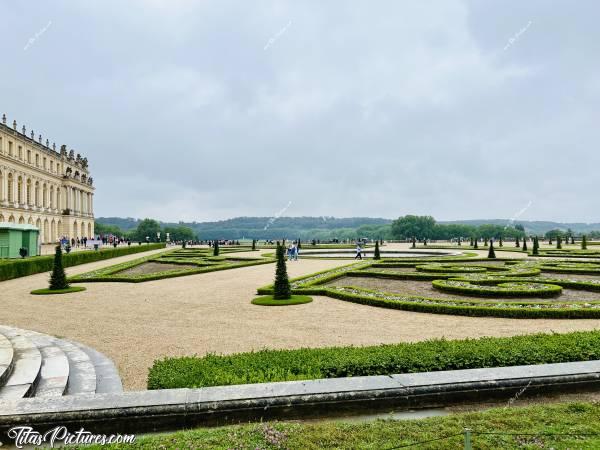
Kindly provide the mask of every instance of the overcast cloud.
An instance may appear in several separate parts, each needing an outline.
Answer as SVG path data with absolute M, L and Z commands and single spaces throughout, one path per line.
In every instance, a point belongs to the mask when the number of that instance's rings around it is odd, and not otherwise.
M 96 187 L 95 216 L 153 217 L 164 220 L 202 221 L 246 215 L 272 216 L 292 201 L 284 215 L 396 217 L 408 213 L 433 215 L 440 220 L 512 217 L 530 203 L 521 220 L 600 221 L 598 196 L 600 76 L 600 4 L 596 1 L 424 1 L 208 1 L 162 0 L 40 1 L 2 2 L 0 112 L 46 137 L 88 156 Z

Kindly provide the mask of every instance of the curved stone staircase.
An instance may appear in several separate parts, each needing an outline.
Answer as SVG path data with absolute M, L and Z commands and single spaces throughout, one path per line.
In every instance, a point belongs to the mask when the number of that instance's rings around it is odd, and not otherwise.
M 102 354 L 82 344 L 32 331 L 4 326 L 0 326 L 0 402 L 28 397 L 55 397 L 67 395 L 103 393 L 117 393 L 123 391 L 121 381 L 113 362 Z

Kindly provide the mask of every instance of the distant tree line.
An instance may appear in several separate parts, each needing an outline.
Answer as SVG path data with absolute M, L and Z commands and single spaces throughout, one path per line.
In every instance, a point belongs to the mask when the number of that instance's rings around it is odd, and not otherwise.
M 160 231 L 160 241 L 165 241 L 168 232 L 171 241 L 188 241 L 197 240 L 197 234 L 189 227 L 183 225 L 163 226 L 157 221 L 153 219 L 143 219 L 137 223 L 136 227 L 132 229 L 124 230 L 115 225 L 109 224 L 95 223 L 95 231 L 96 235 L 111 235 L 137 241 L 145 242 L 147 236 L 150 242 L 154 242 L 158 241 L 158 234 Z
M 415 238 L 420 240 L 424 239 L 445 240 L 463 238 L 486 239 L 515 238 L 525 236 L 525 232 L 524 227 L 520 224 L 505 226 L 486 224 L 477 226 L 460 224 L 439 224 L 432 216 L 425 216 L 408 215 L 397 218 L 391 225 L 390 230 L 393 239 L 410 239 Z

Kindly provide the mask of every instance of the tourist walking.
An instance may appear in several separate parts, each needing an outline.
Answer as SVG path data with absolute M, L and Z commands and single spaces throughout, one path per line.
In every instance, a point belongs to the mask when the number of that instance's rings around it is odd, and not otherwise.
M 358 259 L 362 260 L 362 249 L 360 245 L 360 244 L 357 243 L 356 250 L 356 255 L 354 259 Z

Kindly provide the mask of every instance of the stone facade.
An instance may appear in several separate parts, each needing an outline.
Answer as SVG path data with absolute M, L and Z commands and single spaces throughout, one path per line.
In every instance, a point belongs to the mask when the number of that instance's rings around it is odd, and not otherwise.
M 36 139 L 33 129 L 28 136 L 25 125 L 19 129 L 16 121 L 8 125 L 4 114 L 0 126 L 0 222 L 8 222 L 22 224 L 32 224 L 39 229 L 41 243 L 55 243 L 62 237 L 75 238 L 94 237 L 93 192 L 94 194 L 93 180 L 89 175 L 87 159 L 62 145 L 58 152 L 55 144 L 50 145 L 48 139 L 43 144 L 41 135 Z

